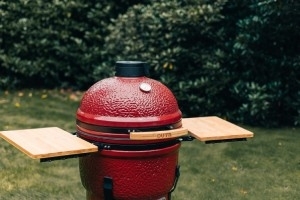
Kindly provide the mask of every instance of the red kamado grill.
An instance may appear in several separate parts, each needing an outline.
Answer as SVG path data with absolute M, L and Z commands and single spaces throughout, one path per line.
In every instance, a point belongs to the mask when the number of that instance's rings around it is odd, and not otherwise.
M 170 199 L 170 194 L 175 187 L 179 175 L 178 158 L 178 152 L 180 145 L 180 141 L 176 138 L 164 139 L 164 135 L 160 135 L 157 140 L 131 140 L 129 134 L 131 132 L 159 131 L 177 129 L 182 127 L 181 118 L 181 113 L 178 107 L 176 99 L 170 90 L 158 81 L 146 77 L 147 73 L 146 63 L 142 62 L 122 61 L 116 63 L 116 76 L 102 80 L 93 85 L 84 95 L 77 113 L 77 133 L 79 137 L 99 146 L 100 151 L 94 154 L 80 158 L 79 161 L 80 173 L 82 182 L 87 192 L 87 199 L 95 200 L 104 199 L 124 199 L 132 200 L 151 199 Z
M 253 137 L 253 133 L 219 118 L 214 116 L 189 118 L 182 118 L 176 99 L 170 90 L 160 82 L 146 77 L 148 72 L 146 63 L 138 61 L 118 61 L 116 65 L 116 72 L 115 77 L 107 78 L 96 83 L 84 94 L 77 112 L 76 118 L 77 130 L 73 135 L 57 127 L 52 127 L 6 131 L 0 131 L 0 136 L 33 159 L 38 159 L 42 161 L 79 157 L 79 165 L 81 180 L 86 192 L 86 200 L 171 200 L 171 192 L 175 189 L 179 176 L 178 154 L 181 142 L 196 139 L 208 143 L 242 140 Z

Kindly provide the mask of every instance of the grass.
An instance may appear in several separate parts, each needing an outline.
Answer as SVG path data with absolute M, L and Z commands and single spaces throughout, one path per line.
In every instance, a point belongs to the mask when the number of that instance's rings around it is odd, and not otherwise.
M 77 159 L 70 159 L 45 163 L 39 163 L 39 161 L 33 160 L 17 150 L 7 143 L 2 139 L 0 139 L 0 151 L 1 155 L 0 164 L 0 199 L 18 200 L 21 199 L 85 199 L 85 191 L 80 182 Z M 46 91 L 27 90 L 29 91 L 9 92 L 0 92 L 0 130 L 7 130 L 56 126 L 68 131 L 75 131 L 75 115 L 82 93 L 75 93 L 67 91 Z
M 255 138 L 245 142 L 230 143 L 206 145 L 196 141 L 192 143 L 185 143 L 182 148 L 180 158 L 182 166 L 182 175 L 177 189 L 174 195 L 174 199 L 213 199 L 234 199 L 238 200 L 243 199 L 265 199 L 269 200 L 299 199 L 300 195 L 300 157 L 299 152 L 300 134 L 299 129 L 288 128 L 273 130 L 257 128 L 248 128 L 255 132 Z
M 208 200 L 255 200 L 260 199 L 267 200 L 300 199 L 300 128 L 266 129 L 262 128 L 246 127 L 255 133 L 255 137 L 247 142 L 242 142 L 211 144 L 205 144 L 195 140 L 191 142 L 183 142 L 181 147 L 179 160 L 181 175 L 176 189 L 172 195 L 172 200 L 197 200 L 201 199 Z M 71 159 L 42 163 L 31 159 L 0 138 L 0 151 L 1 155 L 0 164 L 0 200 L 39 199 L 44 199 L 48 200 L 57 199 L 80 200 L 85 199 L 85 191 L 80 182 L 77 159 Z M 27 90 L 23 91 L 11 92 L 0 91 L 0 130 L 7 130 L 53 126 L 57 126 L 69 131 L 75 131 L 75 115 L 82 93 L 76 93 L 69 91 Z

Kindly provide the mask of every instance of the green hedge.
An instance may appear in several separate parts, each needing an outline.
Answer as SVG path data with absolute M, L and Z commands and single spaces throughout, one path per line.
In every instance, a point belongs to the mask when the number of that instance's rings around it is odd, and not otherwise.
M 230 49 L 227 63 L 233 73 L 234 83 L 231 88 L 231 92 L 235 103 L 234 110 L 231 114 L 233 118 L 253 124 L 267 125 L 290 124 L 299 125 L 300 121 L 300 81 L 300 45 L 298 37 L 298 33 L 300 29 L 300 13 L 298 12 L 300 5 L 299 1 L 276 1 L 272 0 L 266 1 L 259 1 L 255 0 L 248 5 L 246 15 L 240 16 L 236 23 L 233 40 L 229 44 Z
M 88 77 L 92 77 L 90 72 L 94 67 L 89 60 L 97 61 L 97 57 L 93 52 L 96 47 L 91 45 L 91 40 L 95 40 L 95 42 L 99 42 L 101 36 L 92 33 L 93 28 L 97 28 L 97 22 L 92 23 L 89 17 L 80 13 L 86 13 L 90 11 L 92 3 L 88 4 L 80 1 L 44 1 L 40 0 L 28 1 L 23 1 L 8 2 L 6 3 L 2 2 L 1 7 L 1 22 L 2 26 L 1 33 L 3 40 L 1 43 L 2 50 L 0 58 L 1 64 L 1 68 L 5 70 L 4 75 L 8 75 L 6 79 L 2 79 L 2 86 L 12 87 L 11 83 L 16 83 L 16 86 L 25 86 L 29 87 L 37 85 L 43 87 L 51 87 L 69 85 L 73 83 L 82 81 L 82 74 L 86 74 Z
M 181 109 L 188 115 L 206 115 L 210 113 L 221 114 L 224 107 L 225 101 L 222 97 L 227 84 L 230 79 L 222 66 L 222 62 L 224 55 L 222 48 L 222 38 L 224 35 L 224 30 L 218 26 L 223 17 L 220 12 L 225 1 L 221 0 L 210 3 L 206 3 L 202 1 L 195 0 L 188 3 L 181 1 L 164 1 L 163 3 L 157 2 L 146 5 L 136 5 L 132 7 L 124 14 L 119 16 L 109 28 L 110 32 L 105 39 L 106 44 L 105 55 L 106 60 L 100 67 L 109 65 L 113 65 L 116 59 L 121 60 L 127 59 L 136 60 L 144 60 L 150 63 L 152 71 L 151 73 L 152 77 L 160 80 L 172 89 L 178 99 Z
M 63 0 L 44 1 L 40 0 L 21 0 L 17 2 L 0 2 L 0 72 L 0 88 L 35 87 L 67 87 L 79 89 L 86 89 L 97 80 L 113 75 L 115 60 L 145 60 L 151 65 L 151 77 L 162 81 L 174 92 L 185 116 L 216 115 L 238 122 L 257 125 L 300 125 L 300 68 L 298 35 L 300 20 L 298 12 L 300 8 L 299 3 L 295 0 L 282 1 L 268 0 L 264 1 L 190 0 L 99 1 L 77 0 L 73 1 Z
M 127 7 L 131 6 L 136 1 L 121 1 L 117 2 L 88 0 L 78 0 L 74 1 L 64 0 L 42 1 L 44 0 L 21 0 L 19 1 L 0 2 L 0 32 L 1 36 L 0 45 L 0 62 L 1 76 L 0 85 L 2 88 L 25 87 L 62 87 L 85 88 L 94 82 L 95 78 L 93 74 L 94 68 L 102 62 L 101 52 L 104 48 L 104 36 L 107 35 L 107 27 L 112 18 L 116 17 L 120 13 L 125 12 Z M 106 76 L 105 69 L 102 69 Z
M 220 0 L 210 1 L 183 1 L 175 0 L 152 3 L 147 5 L 136 5 L 132 7 L 125 13 L 117 18 L 109 27 L 110 32 L 106 38 L 105 60 L 99 68 L 112 65 L 116 59 L 139 59 L 148 61 L 154 70 L 152 76 L 162 81 L 170 87 L 177 97 L 181 108 L 186 116 L 217 115 L 235 121 L 249 124 L 269 126 L 282 125 L 296 125 L 300 123 L 299 118 L 300 111 L 299 102 L 299 77 L 300 73 L 299 66 L 299 45 L 295 28 L 299 27 L 299 4 L 295 1 L 278 2 L 274 1 L 241 1 L 229 2 Z

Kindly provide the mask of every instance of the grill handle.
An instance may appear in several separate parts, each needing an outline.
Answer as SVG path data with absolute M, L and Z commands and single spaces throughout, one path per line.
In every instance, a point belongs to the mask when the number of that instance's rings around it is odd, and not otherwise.
M 188 134 L 188 129 L 184 128 L 180 128 L 169 130 L 156 131 L 138 132 L 130 132 L 130 139 L 133 140 L 157 140 L 164 139 L 177 138 Z

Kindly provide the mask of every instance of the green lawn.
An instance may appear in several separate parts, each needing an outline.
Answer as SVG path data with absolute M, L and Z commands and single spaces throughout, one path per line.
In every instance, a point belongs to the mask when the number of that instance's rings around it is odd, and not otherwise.
M 300 198 L 300 129 L 290 128 L 270 129 L 246 127 L 255 133 L 255 137 L 246 142 L 223 143 L 217 144 L 205 144 L 195 140 L 191 142 L 183 142 L 180 152 L 181 175 L 176 189 L 172 196 L 172 200 L 239 200 L 243 199 L 282 200 L 295 200 Z M 38 199 L 69 199 L 80 200 L 85 199 L 85 191 L 80 182 L 77 158 L 43 163 L 31 159 L 0 138 L 0 200 Z M 75 131 L 75 115 L 82 93 L 77 93 L 66 91 L 32 91 L 28 90 L 20 92 L 10 92 L 0 91 L 0 130 L 7 130 L 53 126 L 57 126 L 69 131 Z

